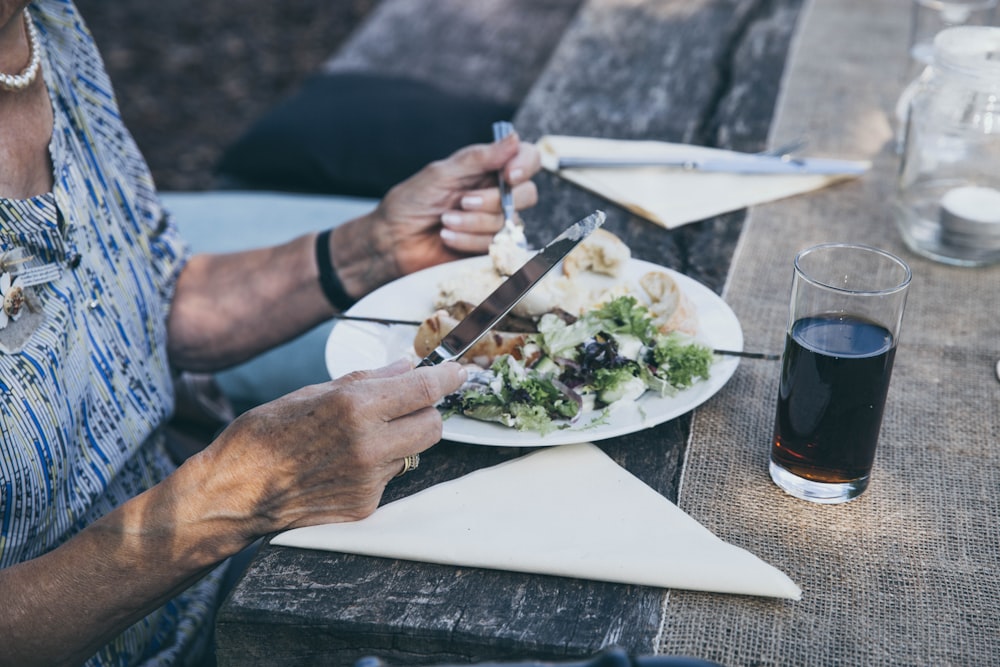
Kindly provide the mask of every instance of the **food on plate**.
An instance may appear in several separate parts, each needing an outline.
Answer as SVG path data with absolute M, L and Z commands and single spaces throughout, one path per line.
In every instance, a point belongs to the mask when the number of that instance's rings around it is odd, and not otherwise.
M 605 229 L 599 228 L 594 231 L 572 251 L 568 254 L 563 263 L 563 274 L 571 278 L 584 271 L 592 271 L 596 273 L 613 276 L 618 276 L 631 257 L 630 248 L 618 237 Z
M 643 275 L 639 281 L 640 286 L 649 298 L 648 308 L 655 325 L 662 332 L 679 331 L 693 336 L 697 333 L 698 327 L 697 313 L 694 306 L 689 299 L 681 290 L 674 279 L 667 273 L 659 271 L 652 271 Z
M 623 296 L 631 296 L 648 309 L 653 322 L 661 333 L 677 331 L 694 336 L 698 329 L 697 310 L 666 271 L 649 271 L 634 284 L 620 280 L 593 284 L 586 278 L 599 275 L 618 279 L 631 257 L 628 246 L 612 233 L 598 228 L 565 258 L 561 275 L 550 275 L 543 279 L 506 318 L 496 326 L 490 336 L 466 353 L 464 359 L 487 368 L 498 355 L 513 352 L 524 339 L 523 333 L 537 332 L 537 322 L 544 314 L 555 313 L 567 320 Z M 491 246 L 491 265 L 454 275 L 441 283 L 434 302 L 435 310 L 420 326 L 414 341 L 414 351 L 420 359 L 433 351 L 447 334 L 479 303 L 484 299 L 530 256 L 530 252 L 504 241 Z
M 578 315 L 598 303 L 619 295 L 602 288 L 595 290 L 582 287 L 579 278 L 584 273 L 618 276 L 631 257 L 629 247 L 612 233 L 598 228 L 564 258 L 561 273 L 550 273 L 512 310 L 515 315 L 536 319 L 557 308 Z M 508 277 L 515 272 L 532 256 L 533 252 L 515 244 L 507 235 L 500 235 L 489 248 L 490 266 L 454 276 L 440 285 L 435 304 L 435 308 L 448 308 L 459 302 L 479 303 Z
M 521 430 L 535 430 L 543 434 L 569 425 L 584 413 L 605 409 L 621 401 L 633 401 L 649 390 L 663 397 L 688 387 L 700 379 L 707 379 L 714 356 L 712 350 L 677 332 L 661 333 L 646 308 L 631 296 L 621 296 L 570 322 L 554 314 L 545 314 L 538 322 L 538 333 L 527 334 L 516 352 L 499 354 L 487 368 L 470 372 L 469 379 L 461 389 L 445 398 L 439 407 L 446 416 L 460 414 L 476 419 L 496 422 Z
M 561 274 L 550 274 L 502 321 L 460 359 L 470 365 L 469 380 L 462 389 L 446 398 L 440 407 L 446 416 L 457 414 L 542 433 L 574 423 L 582 414 L 635 400 L 648 391 L 664 396 L 688 387 L 700 379 L 707 379 L 714 354 L 694 340 L 699 328 L 696 309 L 668 272 L 653 270 L 632 281 L 621 278 L 632 256 L 628 246 L 612 233 L 598 229 L 564 259 Z M 427 357 L 469 312 L 530 257 L 531 252 L 502 241 L 491 247 L 491 265 L 479 270 L 455 275 L 440 285 L 433 314 L 422 323 L 412 344 L 419 358 Z
M 537 324 L 535 320 L 514 314 L 510 314 L 499 322 L 497 326 L 467 351 L 462 357 L 463 361 L 476 364 L 483 367 L 489 367 L 496 358 L 503 354 L 511 354 L 520 359 L 521 347 L 527 340 L 527 334 L 537 332 Z M 419 325 L 413 344 L 416 355 L 422 359 L 434 351 L 448 333 L 458 325 L 475 307 L 467 302 L 460 302 L 445 309 L 439 309 Z M 551 313 L 569 321 L 576 318 L 557 308 Z
M 463 361 L 483 366 L 489 366 L 496 357 L 506 354 L 519 355 L 521 346 L 526 340 L 527 334 L 494 329 L 474 344 L 462 357 Z M 414 350 L 419 357 L 424 358 L 436 349 L 445 336 L 461 321 L 444 309 L 439 309 L 433 315 L 422 322 L 414 339 Z
M 603 229 L 597 229 L 564 258 L 561 272 L 548 275 L 514 308 L 512 315 L 536 321 L 547 312 L 562 311 L 577 316 L 601 304 L 609 302 L 621 296 L 631 295 L 648 308 L 662 333 L 675 330 L 694 335 L 698 330 L 697 311 L 666 271 L 651 271 L 636 284 L 618 280 L 632 256 L 628 246 L 615 235 Z M 435 309 L 449 309 L 460 303 L 479 304 L 531 256 L 532 252 L 508 242 L 500 241 L 490 247 L 491 265 L 454 275 L 440 284 L 434 302 Z M 502 324 L 497 330 L 504 331 Z
M 488 251 L 495 273 L 502 277 L 510 276 L 518 270 L 534 253 L 525 246 L 521 244 L 515 234 L 499 233 L 494 238 Z

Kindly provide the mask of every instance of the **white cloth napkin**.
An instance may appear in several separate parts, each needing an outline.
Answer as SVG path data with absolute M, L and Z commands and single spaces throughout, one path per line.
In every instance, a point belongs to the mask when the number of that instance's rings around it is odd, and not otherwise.
M 578 157 L 722 157 L 734 155 L 732 151 L 657 141 L 636 141 L 554 135 L 546 135 L 538 141 L 543 167 L 565 179 L 608 199 L 635 213 L 669 229 L 723 213 L 821 188 L 834 182 L 855 177 L 847 175 L 801 175 L 709 173 L 658 167 L 579 168 L 558 170 L 559 158 Z
M 785 574 L 746 551 L 723 542 L 672 503 L 618 465 L 592 443 L 540 449 L 525 456 L 448 481 L 382 507 L 366 519 L 352 523 L 330 524 L 291 530 L 272 538 L 273 544 L 446 564 L 555 575 L 640 585 L 799 599 L 802 591 Z

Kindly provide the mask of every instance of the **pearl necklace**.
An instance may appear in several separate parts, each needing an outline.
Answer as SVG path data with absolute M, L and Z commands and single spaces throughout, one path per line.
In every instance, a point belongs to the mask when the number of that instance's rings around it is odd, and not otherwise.
M 20 73 L 15 75 L 0 73 L 0 90 L 15 91 L 22 91 L 29 87 L 37 77 L 40 64 L 40 56 L 38 44 L 39 39 L 36 28 L 31 20 L 26 7 L 23 13 L 27 32 L 30 55 L 29 63 Z

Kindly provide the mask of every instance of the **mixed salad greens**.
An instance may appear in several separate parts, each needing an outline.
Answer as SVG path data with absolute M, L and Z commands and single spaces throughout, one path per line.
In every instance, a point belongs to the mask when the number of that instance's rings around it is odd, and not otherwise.
M 619 401 L 634 400 L 649 390 L 666 397 L 688 387 L 700 378 L 707 379 L 714 356 L 712 350 L 679 333 L 660 334 L 647 309 L 632 296 L 621 296 L 569 323 L 554 314 L 543 315 L 538 323 L 538 333 L 529 335 L 521 350 L 520 360 L 510 355 L 499 356 L 488 369 L 472 374 L 460 390 L 446 397 L 439 406 L 445 417 L 460 414 L 476 419 L 496 422 L 521 430 L 534 430 L 543 434 L 558 428 L 566 428 L 584 413 L 606 408 Z

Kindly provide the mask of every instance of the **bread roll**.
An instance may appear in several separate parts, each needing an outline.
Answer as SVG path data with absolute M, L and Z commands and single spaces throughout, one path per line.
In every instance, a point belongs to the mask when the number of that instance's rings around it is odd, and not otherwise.
M 667 273 L 660 271 L 651 271 L 641 276 L 639 283 L 649 300 L 648 308 L 655 324 L 662 333 L 677 331 L 696 336 L 698 329 L 698 322 L 696 308 L 681 290 L 674 279 Z
M 434 302 L 435 308 L 445 308 L 462 301 L 476 304 L 480 303 L 498 287 L 506 279 L 499 275 L 490 266 L 470 271 L 455 274 L 440 283 Z
M 589 237 L 583 240 L 563 261 L 563 271 L 564 275 L 571 278 L 585 271 L 589 271 L 614 277 L 619 275 L 631 257 L 630 249 L 624 242 L 611 232 L 598 228 L 591 233 Z

